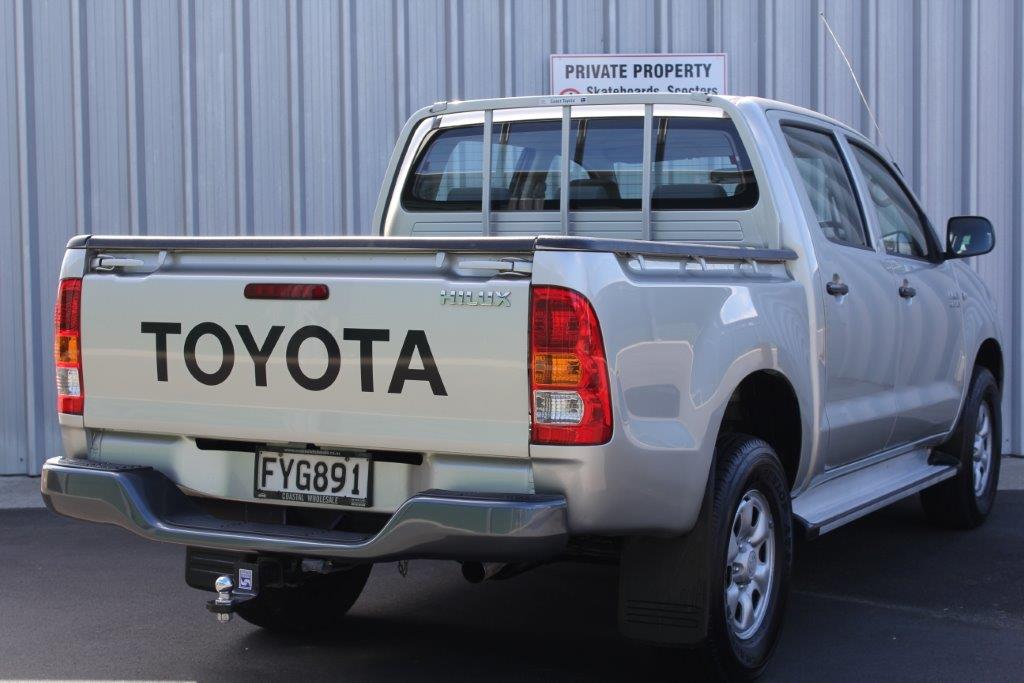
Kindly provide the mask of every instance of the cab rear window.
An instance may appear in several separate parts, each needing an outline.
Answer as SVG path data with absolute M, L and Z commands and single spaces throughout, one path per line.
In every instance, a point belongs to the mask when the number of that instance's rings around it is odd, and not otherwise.
M 653 122 L 651 160 L 651 208 L 657 210 L 748 209 L 757 203 L 758 191 L 749 160 L 732 120 L 711 118 L 655 117 Z M 639 211 L 642 206 L 644 165 L 643 118 L 631 117 L 573 118 L 569 135 L 569 209 L 573 211 Z M 559 211 L 562 184 L 561 120 L 542 120 L 495 123 L 492 129 L 490 191 L 491 211 Z M 407 211 L 480 211 L 482 198 L 483 125 L 479 124 L 442 129 L 432 132 L 419 152 L 402 193 L 402 204 Z
M 494 211 L 558 210 L 560 194 L 561 121 L 523 121 L 495 125 L 493 134 L 491 176 L 491 206 Z
M 439 130 L 434 133 L 420 156 L 403 192 L 403 204 L 408 211 L 479 211 L 482 193 L 482 126 L 465 126 Z
M 666 117 L 654 120 L 654 145 L 652 179 L 652 210 L 749 209 L 757 203 L 758 189 L 749 158 L 740 140 L 734 124 L 728 119 Z
M 570 137 L 570 168 L 569 209 L 575 211 L 640 210 L 643 180 L 643 119 L 636 117 L 573 119 Z

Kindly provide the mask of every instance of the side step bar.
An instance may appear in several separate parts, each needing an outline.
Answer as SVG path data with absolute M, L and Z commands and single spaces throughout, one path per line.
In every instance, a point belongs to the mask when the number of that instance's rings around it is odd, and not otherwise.
M 949 464 L 931 464 L 930 449 L 917 449 L 836 477 L 814 487 L 792 500 L 793 512 L 799 522 L 805 526 L 808 538 L 815 538 L 879 509 L 953 476 L 957 473 L 957 467 Z

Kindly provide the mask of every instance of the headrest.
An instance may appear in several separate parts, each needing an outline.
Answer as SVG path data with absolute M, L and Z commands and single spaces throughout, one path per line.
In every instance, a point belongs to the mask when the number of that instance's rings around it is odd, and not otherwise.
M 711 184 L 681 183 L 660 185 L 655 188 L 652 198 L 659 199 L 696 199 L 723 198 L 727 196 L 725 190 L 719 185 Z
M 606 179 L 584 178 L 586 179 L 575 179 L 570 181 L 570 194 L 573 199 L 584 200 L 601 200 L 617 198 L 618 194 L 617 189 L 613 181 Z
M 475 202 L 479 203 L 482 199 L 482 187 L 456 187 L 448 190 L 446 202 Z M 491 188 L 491 200 L 503 201 L 508 199 L 508 191 L 503 188 Z

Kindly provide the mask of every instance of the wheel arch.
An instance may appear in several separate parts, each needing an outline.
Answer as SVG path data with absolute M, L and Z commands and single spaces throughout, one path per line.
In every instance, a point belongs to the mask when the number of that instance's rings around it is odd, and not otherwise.
M 794 486 L 800 466 L 803 428 L 800 405 L 795 389 L 786 376 L 775 370 L 763 369 L 752 372 L 743 378 L 732 392 L 725 409 L 718 434 L 730 432 L 743 433 L 763 439 L 773 447 L 780 459 L 790 487 Z M 764 406 L 771 406 L 769 411 Z
M 992 373 L 996 380 L 1001 391 L 1004 385 L 1004 363 L 1002 350 L 998 341 L 992 337 L 987 337 L 979 346 L 975 356 L 973 367 L 984 367 Z

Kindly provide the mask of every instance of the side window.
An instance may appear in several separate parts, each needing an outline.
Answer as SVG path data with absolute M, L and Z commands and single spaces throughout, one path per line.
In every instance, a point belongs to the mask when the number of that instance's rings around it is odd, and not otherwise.
M 927 258 L 930 253 L 926 236 L 927 226 L 920 213 L 898 180 L 874 154 L 853 143 L 854 155 L 867 183 L 868 195 L 867 203 L 874 209 L 885 249 L 888 254 L 921 258 Z
M 574 211 L 603 210 L 641 210 L 643 164 L 643 119 L 639 117 L 573 119 L 570 134 L 570 152 L 572 156 L 570 167 L 569 208 Z
M 865 226 L 848 173 L 834 138 L 829 134 L 796 126 L 782 126 L 785 138 L 793 155 L 802 181 L 810 200 L 820 227 L 827 239 L 837 243 L 860 247 L 868 247 Z
M 561 156 L 561 120 L 546 121 L 530 121 L 495 124 L 492 133 L 491 192 L 491 208 L 496 211 L 525 211 L 558 210 L 561 187 L 560 178 Z
M 417 160 L 404 189 L 402 197 L 403 206 L 410 211 L 479 211 L 482 192 L 483 125 L 472 125 L 438 130 L 427 140 L 425 149 Z

